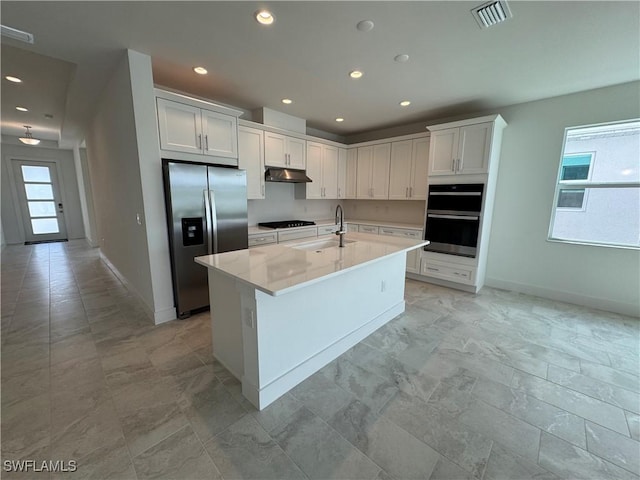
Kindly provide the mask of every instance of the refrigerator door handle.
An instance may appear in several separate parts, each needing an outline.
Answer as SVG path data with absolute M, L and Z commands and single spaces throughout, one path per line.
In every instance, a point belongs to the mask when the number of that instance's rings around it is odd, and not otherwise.
M 208 248 L 213 249 L 212 253 L 217 255 L 218 251 L 218 232 L 217 211 L 216 206 L 215 195 L 213 190 L 208 190 L 209 199 L 209 203 L 211 223 L 211 227 L 209 231 L 210 247 Z M 213 242 L 210 241 L 213 240 Z
M 209 190 L 205 189 L 203 192 L 203 196 L 205 211 L 206 234 L 207 244 L 207 253 L 212 255 L 212 224 L 211 205 L 209 199 Z

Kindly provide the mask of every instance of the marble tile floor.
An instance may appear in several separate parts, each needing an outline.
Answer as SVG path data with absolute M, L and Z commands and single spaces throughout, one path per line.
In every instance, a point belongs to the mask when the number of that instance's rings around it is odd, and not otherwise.
M 208 313 L 154 327 L 137 301 L 83 241 L 30 246 L 8 246 L 2 251 L 1 388 L 2 478 L 225 479 L 529 479 L 638 479 L 640 474 L 640 323 L 637 319 L 489 288 L 475 295 L 408 280 L 406 286 L 407 311 L 259 413 L 242 396 L 239 382 L 212 358 Z M 76 472 L 9 472 L 6 461 L 20 460 L 77 462 Z

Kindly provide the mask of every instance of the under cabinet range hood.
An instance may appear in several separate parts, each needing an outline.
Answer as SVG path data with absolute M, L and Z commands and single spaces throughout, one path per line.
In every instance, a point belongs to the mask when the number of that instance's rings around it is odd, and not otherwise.
M 308 183 L 313 181 L 306 174 L 305 170 L 300 170 L 283 168 L 268 167 L 265 173 L 265 181 L 275 182 L 296 183 Z

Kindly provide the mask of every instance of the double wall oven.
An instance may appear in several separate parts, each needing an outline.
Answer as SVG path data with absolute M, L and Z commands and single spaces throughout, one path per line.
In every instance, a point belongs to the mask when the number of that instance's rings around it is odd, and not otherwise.
M 423 250 L 435 252 L 476 258 L 482 208 L 484 184 L 446 184 L 444 185 L 430 185 L 428 194 L 425 233 L 425 239 L 431 242 Z

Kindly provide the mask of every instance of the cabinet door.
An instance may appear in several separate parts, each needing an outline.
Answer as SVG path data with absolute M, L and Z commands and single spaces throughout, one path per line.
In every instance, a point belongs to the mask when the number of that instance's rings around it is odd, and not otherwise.
M 410 198 L 416 200 L 426 200 L 427 196 L 427 188 L 428 181 L 427 177 L 429 153 L 429 148 L 430 142 L 429 138 L 413 139 L 412 154 L 411 181 L 410 190 Z
M 291 168 L 304 170 L 306 167 L 306 141 L 304 140 L 292 137 L 287 137 L 287 146 L 288 162 L 288 166 Z
M 412 140 L 393 142 L 391 145 L 391 157 L 389 183 L 389 199 L 406 199 L 410 198 L 410 194 L 409 190 L 411 183 L 412 145 Z
M 429 152 L 429 176 L 442 175 L 453 175 L 455 171 L 455 163 L 458 157 L 458 146 L 459 128 L 449 129 L 431 132 L 431 136 Z
M 338 198 L 338 148 L 327 145 L 323 145 L 323 154 L 322 163 L 324 191 L 323 192 L 323 198 L 332 199 Z
M 359 147 L 357 150 L 357 168 L 356 191 L 356 198 L 365 199 L 372 198 L 371 183 L 371 177 L 373 162 L 373 148 L 371 145 L 366 147 Z
M 322 153 L 323 145 L 315 142 L 307 142 L 307 167 L 306 171 L 312 182 L 306 184 L 306 199 L 317 199 L 322 198 L 323 189 L 322 160 Z
M 237 118 L 232 116 L 219 113 L 207 110 L 202 110 L 203 154 L 208 155 L 222 157 L 237 158 L 238 154 L 237 125 Z
M 347 150 L 343 148 L 339 148 L 338 151 L 337 179 L 337 194 L 336 198 L 341 199 L 346 199 L 346 188 L 347 182 L 346 178 L 347 172 Z
M 358 150 L 354 148 L 347 150 L 346 171 L 346 199 L 353 199 L 357 198 L 357 170 Z
M 264 150 L 263 145 L 264 131 L 242 126 L 238 127 L 238 168 L 246 170 L 247 174 L 247 199 L 264 199 Z
M 286 137 L 282 135 L 264 131 L 264 143 L 265 165 L 279 167 L 287 167 L 285 160 L 286 158 Z
M 371 185 L 373 198 L 378 199 L 388 199 L 389 189 L 389 178 L 391 151 L 391 146 L 390 142 L 385 144 L 375 145 L 373 148 L 373 163 L 371 179 Z
M 406 271 L 411 273 L 420 274 L 420 253 L 421 249 L 415 249 L 408 252 L 407 251 L 406 267 Z
M 483 174 L 488 172 L 488 167 L 490 151 L 490 146 L 492 130 L 492 123 L 483 123 L 460 128 L 458 173 L 463 174 Z
M 160 148 L 173 151 L 202 154 L 203 148 L 201 117 L 201 109 L 183 104 L 166 100 L 161 98 L 157 98 L 158 119 L 160 142 Z

